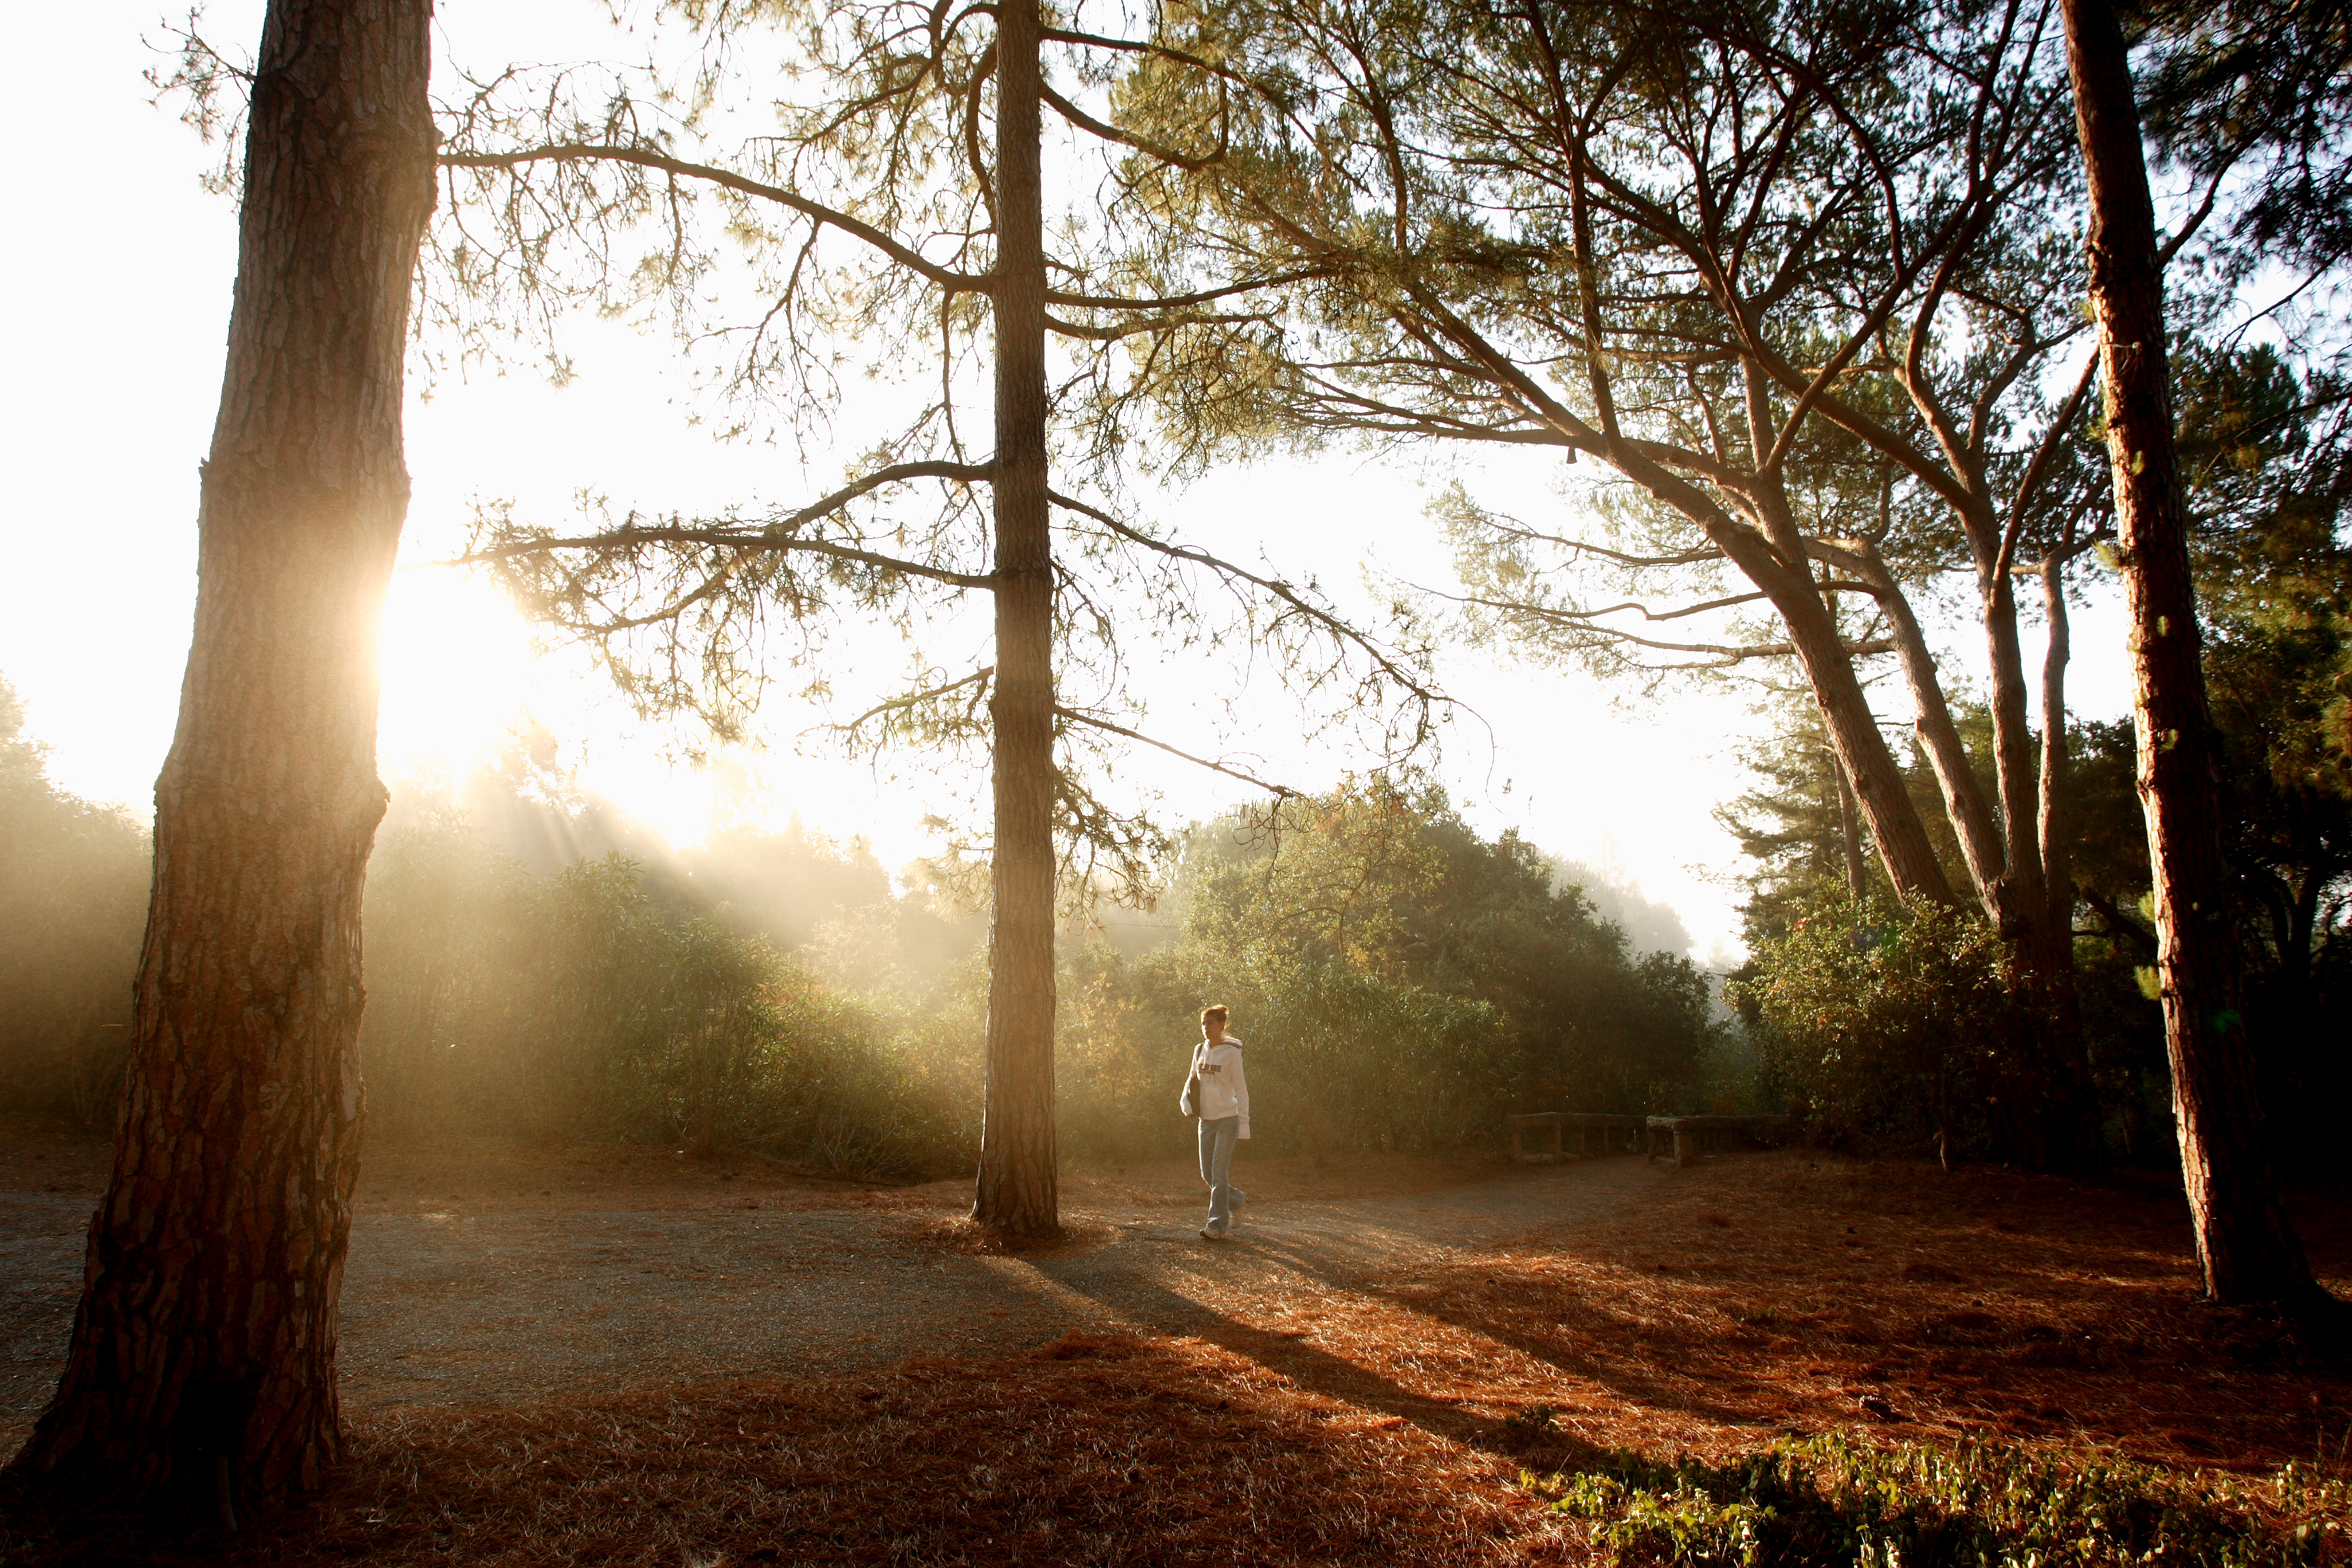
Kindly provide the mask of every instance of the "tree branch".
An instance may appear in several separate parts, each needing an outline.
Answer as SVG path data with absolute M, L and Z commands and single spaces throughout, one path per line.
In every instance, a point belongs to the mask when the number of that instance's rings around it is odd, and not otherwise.
M 615 552 L 645 543 L 676 543 L 706 545 L 745 552 L 800 552 L 858 563 L 965 589 L 993 591 L 996 584 L 992 576 L 964 574 L 828 542 L 771 536 L 767 531 L 750 533 L 728 529 L 674 526 L 643 528 L 625 521 L 622 527 L 601 534 L 563 538 L 536 538 L 433 563 L 456 566 L 483 564 L 567 550 Z
M 878 715 L 903 711 L 917 705 L 976 684 L 983 689 L 994 675 L 995 667 L 992 665 L 980 668 L 971 674 L 943 685 L 899 696 L 878 704 L 847 722 L 828 727 L 839 733 L 852 732 L 867 721 Z M 979 699 L 975 697 L 972 706 L 976 708 Z
M 1201 767 L 1233 777 L 1269 792 L 1279 798 L 1299 796 L 1302 793 L 1288 786 L 1265 781 L 1234 768 L 1200 757 L 1131 729 L 1081 710 L 1057 706 L 1055 710 L 1057 716 L 1150 745 Z
M 709 182 L 726 189 L 783 205 L 822 225 L 829 225 L 858 239 L 950 292 L 989 293 L 992 279 L 944 268 L 871 225 L 782 187 L 768 184 L 722 168 L 689 162 L 650 149 L 616 144 L 554 143 L 504 153 L 444 153 L 436 160 L 441 166 L 509 171 L 528 163 L 601 162 L 617 163 Z

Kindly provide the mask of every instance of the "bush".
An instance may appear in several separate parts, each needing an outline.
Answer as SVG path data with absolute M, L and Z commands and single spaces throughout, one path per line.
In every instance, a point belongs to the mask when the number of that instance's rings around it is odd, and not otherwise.
M 2001 977 L 2002 944 L 1990 923 L 1973 913 L 1924 902 L 1916 907 L 1876 899 L 1817 900 L 1801 910 L 1785 935 L 1758 941 L 1748 973 L 1728 992 L 1748 1020 L 1769 1085 L 1801 1101 L 1816 1130 L 1830 1137 L 1874 1137 L 1931 1147 L 1943 1158 L 1999 1136 L 2000 1102 L 2012 1088 L 2004 1076 L 2027 1022 Z
M 22 705 L 5 680 L 0 680 L 0 1106 L 72 1116 L 94 1126 L 110 1118 L 128 1047 L 132 994 L 151 877 L 150 842 L 145 829 L 121 809 L 92 804 L 63 792 L 47 777 L 45 748 L 22 737 Z
M 1420 1152 L 1496 1139 L 1507 1112 L 1559 1108 L 1629 1111 L 1702 1110 L 1714 1037 L 1705 979 L 1680 955 L 1632 955 L 1622 931 L 1598 918 L 1578 888 L 1556 888 L 1544 858 L 1513 836 L 1481 839 L 1435 788 L 1403 788 L 1378 779 L 1285 802 L 1271 820 L 1234 813 L 1190 834 L 1171 897 L 1181 915 L 1181 939 L 1125 963 L 1106 945 L 1076 958 L 1064 973 L 1060 1044 L 1063 1133 L 1072 1151 L 1098 1154 L 1179 1152 L 1191 1131 L 1173 1110 L 1203 1005 L 1232 1005 L 1234 1032 L 1248 1042 L 1254 1134 L 1265 1153 L 1344 1150 Z
M 389 1131 L 672 1142 L 696 1152 L 750 1147 L 838 1174 L 926 1174 L 960 1152 L 945 1131 L 965 1120 L 950 1096 L 963 1087 L 920 1069 L 897 1019 L 824 984 L 757 938 L 660 910 L 648 895 L 637 866 L 616 856 L 579 862 L 544 881 L 482 845 L 457 821 L 393 834 L 373 866 L 368 910 L 370 1003 L 362 1040 L 372 1117 Z
M 1684 1458 L 1664 1464 L 1622 1449 L 1580 1472 L 1526 1482 L 1559 1511 L 1592 1522 L 1594 1540 L 1618 1562 L 1692 1564 L 1699 1568 L 2045 1568 L 2057 1564 L 2207 1565 L 2232 1568 L 2340 1563 L 2352 1549 L 2352 1488 L 2293 1463 L 2262 1481 L 2167 1471 L 2116 1459 L 2058 1458 L 1995 1443 L 1865 1445 L 1834 1435 L 1791 1442 L 1718 1466 Z
M 371 867 L 364 921 L 367 998 L 361 1046 L 371 1122 L 386 1133 L 666 1142 L 694 1151 L 748 1148 L 833 1173 L 919 1176 L 972 1167 L 985 1076 L 986 960 L 972 921 L 940 913 L 960 879 L 945 868 L 938 898 L 891 898 L 870 858 L 803 832 L 730 844 L 708 876 L 649 878 L 617 853 L 537 876 L 450 815 L 381 836 Z M 1277 832 L 1256 838 L 1238 814 L 1196 835 L 1176 880 L 1183 938 L 1129 959 L 1108 942 L 1063 945 L 1056 1046 L 1060 1130 L 1066 1152 L 1108 1160 L 1182 1152 L 1192 1131 L 1175 1107 L 1201 1005 L 1225 1001 L 1250 1046 L 1255 1131 L 1265 1152 L 1426 1151 L 1495 1138 L 1506 1112 L 1549 1108 L 1701 1110 L 1713 1037 L 1704 978 L 1681 956 L 1631 954 L 1623 936 L 1515 837 L 1482 840 L 1436 792 L 1374 782 L 1285 804 Z M 0 842 L 0 913 L 28 960 L 8 972 L 26 996 L 0 1021 L 0 1085 L 16 1100 L 67 1100 L 71 1084 L 91 1080 L 80 1102 L 103 1114 L 119 1068 L 147 872 L 144 837 L 126 819 L 56 795 L 37 774 L 37 752 L 17 742 L 0 757 L 11 818 L 64 825 Z M 745 870 L 773 862 L 842 893 L 832 916 Z M 807 963 L 777 952 L 779 910 L 792 914 Z
M 1507 1095 L 1514 1053 L 1506 1021 L 1491 1005 L 1335 963 L 1258 966 L 1227 962 L 1213 951 L 1188 943 L 1158 950 L 1126 966 L 1098 952 L 1097 974 L 1065 1010 L 1063 1126 L 1071 1152 L 1103 1156 L 1181 1152 L 1193 1132 L 1175 1109 L 1202 1004 L 1213 999 L 1234 1007 L 1234 1032 L 1246 1042 L 1255 1149 L 1274 1155 L 1341 1149 L 1423 1152 L 1487 1135 Z

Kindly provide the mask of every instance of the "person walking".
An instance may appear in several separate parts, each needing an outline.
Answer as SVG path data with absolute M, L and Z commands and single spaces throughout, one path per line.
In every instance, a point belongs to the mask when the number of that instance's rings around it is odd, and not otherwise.
M 1236 1142 L 1250 1139 L 1249 1104 L 1241 1039 L 1225 1032 L 1231 1011 L 1224 1005 L 1213 1005 L 1201 1012 L 1202 1040 L 1194 1051 L 1181 1106 L 1184 1114 L 1197 1116 L 1201 1173 L 1211 1191 L 1208 1215 L 1200 1234 L 1204 1239 L 1221 1240 L 1240 1217 L 1246 1194 L 1231 1184 L 1231 1165 Z

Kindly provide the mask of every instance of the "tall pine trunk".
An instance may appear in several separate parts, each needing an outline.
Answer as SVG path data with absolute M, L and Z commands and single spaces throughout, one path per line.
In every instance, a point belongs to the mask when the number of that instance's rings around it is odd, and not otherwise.
M 2148 829 L 2158 932 L 2158 965 L 2186 1187 L 2207 1294 L 2221 1301 L 2311 1301 L 2320 1294 L 2282 1206 L 2263 1131 L 2252 1052 L 2243 1026 L 2238 955 L 2222 845 L 2218 756 L 2206 698 L 2184 505 L 2177 479 L 2159 256 L 2126 40 L 2108 0 L 2063 0 L 2068 53 L 2091 207 L 2090 298 L 2098 324 L 2121 558 L 2133 640 L 2139 789 Z
M 341 1451 L 336 1379 L 337 1307 L 362 1127 L 360 915 L 363 874 L 387 795 L 376 774 L 377 630 L 409 494 L 402 446 L 403 374 L 412 278 L 435 189 L 427 85 L 429 0 L 271 0 L 253 80 L 236 279 L 220 412 L 202 479 L 197 605 L 175 740 L 158 783 L 153 889 L 135 995 L 135 1030 L 107 1194 L 89 1228 L 84 1286 L 61 1385 L 13 1467 L 19 1474 L 146 1492 L 180 1486 L 256 1496 L 315 1484 Z
M 993 463 L 996 669 L 992 696 L 993 898 L 983 1132 L 973 1219 L 1022 1236 L 1058 1230 L 1054 1039 L 1055 1005 L 1053 812 L 1057 779 L 1054 759 L 1053 593 L 1045 375 L 1045 273 L 1042 230 L 1040 21 L 1036 0 L 1003 0 L 998 10 L 997 62 L 996 262 L 993 274 L 996 449 Z

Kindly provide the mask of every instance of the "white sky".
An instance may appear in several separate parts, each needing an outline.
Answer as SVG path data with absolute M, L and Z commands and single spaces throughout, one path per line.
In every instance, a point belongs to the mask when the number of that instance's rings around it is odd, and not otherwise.
M 18 162 L 16 239 L 0 252 L 8 300 L 0 430 L 7 571 L 0 580 L 0 669 L 27 700 L 30 733 L 51 745 L 51 773 L 70 791 L 144 812 L 171 733 L 193 603 L 196 476 L 214 416 L 235 258 L 234 207 L 197 186 L 215 156 L 141 80 L 164 35 L 149 5 L 89 0 L 74 6 L 11 6 L 0 31 L 16 60 L 18 121 L 47 128 L 54 154 Z M 661 736 L 632 724 L 576 654 L 533 657 L 529 631 L 490 590 L 443 571 L 407 571 L 396 583 L 387 626 L 383 757 L 387 776 L 425 779 L 462 769 L 530 710 L 573 748 L 586 785 L 687 843 L 729 816 L 801 817 L 839 836 L 866 834 L 889 866 L 932 847 L 918 819 L 962 793 L 903 754 L 878 769 L 843 762 L 820 741 L 794 746 L 817 716 L 781 705 L 765 716 L 771 745 L 713 773 L 669 766 Z M 1737 692 L 1628 712 L 1586 678 L 1467 651 L 1447 658 L 1443 682 L 1484 719 L 1453 726 L 1444 769 L 1467 815 L 1486 832 L 1513 826 L 1547 850 L 1618 867 L 1682 914 L 1700 953 L 1738 944 L 1730 893 L 1717 879 L 1738 858 L 1709 811 L 1748 783 L 1734 753 L 1749 723 Z M 409 463 L 416 485 L 404 560 L 427 562 L 457 549 L 475 499 L 506 497 L 559 517 L 581 488 L 660 510 L 801 493 L 797 467 L 772 448 L 717 446 L 685 420 L 688 394 L 663 341 L 590 325 L 569 338 L 579 374 L 561 392 L 525 375 L 444 382 L 409 410 Z M 1445 584 L 1445 559 L 1421 511 L 1434 476 L 1369 461 L 1333 460 L 1223 471 L 1171 502 L 1165 515 L 1192 542 L 1351 594 L 1363 560 L 1409 580 Z M 1252 710 L 1264 722 L 1213 734 L 1190 700 L 1211 675 L 1191 667 L 1139 672 L 1159 733 L 1305 788 L 1327 785 L 1363 757 L 1301 743 L 1297 709 L 1276 700 Z M 446 0 L 439 24 L 467 62 L 625 54 L 594 3 Z M 2129 703 L 2119 615 L 2105 605 L 2077 617 L 2072 685 L 2077 712 L 2109 718 Z M 1120 763 L 1122 786 L 1159 791 L 1178 822 L 1239 798 L 1232 782 L 1140 752 Z M 224 0 L 209 7 L 205 31 L 243 51 L 258 34 L 259 0 Z M 1488 500 L 1541 505 L 1538 476 L 1469 474 Z M 896 668 L 896 643 L 843 649 Z M 1960 668 L 1979 664 L 1964 637 Z

